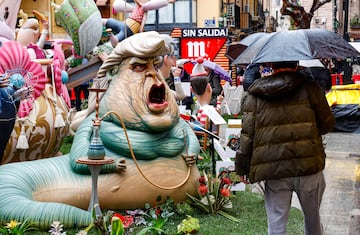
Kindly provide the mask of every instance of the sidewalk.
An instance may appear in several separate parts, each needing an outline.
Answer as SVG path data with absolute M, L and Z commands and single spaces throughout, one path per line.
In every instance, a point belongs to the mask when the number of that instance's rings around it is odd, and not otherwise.
M 325 235 L 356 235 L 360 234 L 360 134 L 344 133 L 328 133 L 324 139 L 325 149 L 327 154 L 326 165 L 324 172 L 326 181 L 326 187 L 320 211 L 325 231 Z M 294 195 L 292 206 L 299 208 L 299 204 L 296 195 Z
M 344 234 L 356 235 L 360 234 L 360 134 L 346 133 L 330 133 L 325 136 L 324 142 L 326 145 L 327 160 L 325 174 L 327 185 L 323 199 L 321 210 L 322 217 L 325 228 L 325 235 L 339 235 Z

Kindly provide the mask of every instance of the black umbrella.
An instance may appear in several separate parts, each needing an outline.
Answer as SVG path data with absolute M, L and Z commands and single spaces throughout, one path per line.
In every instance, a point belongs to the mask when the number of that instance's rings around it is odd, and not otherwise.
M 244 42 L 246 43 L 250 41 L 245 39 L 252 38 L 252 35 L 258 35 L 258 36 L 255 41 L 253 41 L 247 45 L 246 49 L 241 52 L 238 57 L 234 60 L 232 64 L 234 65 L 238 65 L 242 64 L 244 65 L 251 64 L 257 54 L 262 48 L 269 38 L 273 36 L 276 33 L 255 33 L 243 39 L 242 41 L 246 41 Z
M 300 29 L 298 30 L 282 31 L 273 33 L 265 40 L 259 40 L 255 43 L 251 44 L 244 52 L 253 50 L 254 52 L 251 63 L 280 62 L 283 61 L 293 61 L 314 59 L 327 58 L 343 58 L 356 56 L 360 56 L 360 53 L 337 33 L 332 32 L 322 29 Z M 241 53 L 237 59 L 242 57 Z

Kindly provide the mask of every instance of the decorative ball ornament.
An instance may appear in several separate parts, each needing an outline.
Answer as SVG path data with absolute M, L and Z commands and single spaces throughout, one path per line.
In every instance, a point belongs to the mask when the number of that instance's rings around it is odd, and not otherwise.
M 25 83 L 24 77 L 20 74 L 19 73 L 15 73 L 11 75 L 9 79 L 11 84 L 17 89 L 21 88 Z
M 62 70 L 61 73 L 62 83 L 65 84 L 68 82 L 69 78 L 68 73 L 64 70 Z

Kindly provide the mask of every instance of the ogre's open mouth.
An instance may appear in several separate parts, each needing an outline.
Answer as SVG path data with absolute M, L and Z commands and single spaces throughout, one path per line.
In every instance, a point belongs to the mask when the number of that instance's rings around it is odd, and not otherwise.
M 159 85 L 156 84 L 152 85 L 148 97 L 148 108 L 152 111 L 158 113 L 163 112 L 163 111 L 166 107 L 167 109 L 168 103 L 165 99 L 165 86 L 163 83 Z

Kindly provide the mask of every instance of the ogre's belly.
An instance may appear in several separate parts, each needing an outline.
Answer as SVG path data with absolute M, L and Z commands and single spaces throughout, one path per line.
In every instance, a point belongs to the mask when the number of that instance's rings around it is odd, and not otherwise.
M 128 209 L 143 208 L 145 204 L 154 202 L 159 195 L 164 199 L 169 196 L 176 202 L 185 200 L 187 193 L 195 195 L 197 188 L 197 179 L 200 175 L 196 166 L 187 167 L 181 156 L 173 159 L 161 158 L 151 161 L 140 161 L 139 164 L 140 171 L 132 160 L 127 161 L 127 168 L 126 172 L 118 173 L 101 174 L 98 179 L 98 192 L 99 202 L 102 209 Z M 72 205 L 83 209 L 87 209 L 89 204 L 91 193 L 91 175 L 81 175 L 74 173 L 72 178 L 63 178 L 63 182 L 38 188 L 33 194 L 34 201 L 57 202 Z

